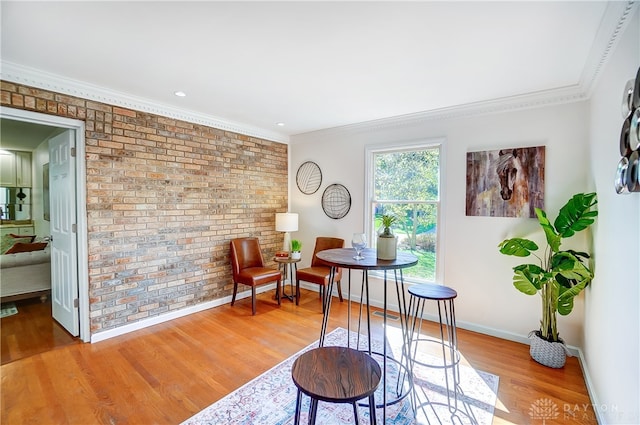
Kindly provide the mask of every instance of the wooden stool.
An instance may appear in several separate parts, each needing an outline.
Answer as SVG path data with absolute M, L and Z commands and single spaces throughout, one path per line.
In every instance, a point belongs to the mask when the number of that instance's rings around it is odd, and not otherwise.
M 302 392 L 311 398 L 309 425 L 315 424 L 318 404 L 319 400 L 332 403 L 350 403 L 353 407 L 356 424 L 360 423 L 356 404 L 358 400 L 368 397 L 369 401 L 370 424 L 376 424 L 374 393 L 380 382 L 381 376 L 381 369 L 377 362 L 366 353 L 345 347 L 319 347 L 304 353 L 297 358 L 292 367 L 292 376 L 294 383 L 298 389 L 294 424 L 299 425 L 302 396 Z

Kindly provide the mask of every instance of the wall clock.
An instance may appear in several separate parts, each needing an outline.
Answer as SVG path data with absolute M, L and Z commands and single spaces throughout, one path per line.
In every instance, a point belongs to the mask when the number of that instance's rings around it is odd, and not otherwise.
M 333 219 L 340 219 L 347 215 L 351 206 L 351 197 L 349 192 L 346 187 L 340 184 L 332 184 L 326 188 L 322 196 L 322 206 L 324 211 L 327 216 Z
M 320 167 L 315 163 L 311 161 L 306 161 L 298 169 L 296 176 L 296 183 L 300 191 L 305 194 L 312 194 L 316 192 L 321 185 L 322 179 L 322 173 Z

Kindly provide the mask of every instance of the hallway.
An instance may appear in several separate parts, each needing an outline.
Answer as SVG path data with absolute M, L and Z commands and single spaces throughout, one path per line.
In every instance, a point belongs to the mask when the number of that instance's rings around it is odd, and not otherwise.
M 14 301 L 19 313 L 0 319 L 0 352 L 2 365 L 37 354 L 43 353 L 64 346 L 81 343 L 80 338 L 74 338 L 66 331 L 52 318 L 51 302 L 49 297 L 43 304 L 38 297 L 24 300 Z

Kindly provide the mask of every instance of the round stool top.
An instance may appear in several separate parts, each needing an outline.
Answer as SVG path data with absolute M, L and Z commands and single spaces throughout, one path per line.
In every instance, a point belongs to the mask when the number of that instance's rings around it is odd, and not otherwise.
M 453 289 L 445 286 L 432 284 L 418 284 L 409 286 L 408 291 L 410 294 L 420 298 L 436 300 L 448 300 L 453 299 L 457 297 L 457 292 Z
M 366 353 L 345 347 L 319 347 L 304 353 L 297 358 L 292 367 L 292 376 L 294 383 L 298 389 L 307 395 L 315 399 L 327 402 L 340 403 L 351 403 L 369 396 L 374 393 L 380 382 L 381 376 L 381 369 L 377 362 Z

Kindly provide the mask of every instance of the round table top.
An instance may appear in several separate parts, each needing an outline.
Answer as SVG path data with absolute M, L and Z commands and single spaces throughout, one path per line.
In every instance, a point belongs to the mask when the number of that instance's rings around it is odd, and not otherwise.
M 402 252 L 398 252 L 395 260 L 382 260 L 377 258 L 377 249 L 369 248 L 364 249 L 360 254 L 365 258 L 361 260 L 354 259 L 355 254 L 355 250 L 351 248 L 341 248 L 337 249 L 330 249 L 321 251 L 316 254 L 317 257 L 332 266 L 354 269 L 373 270 L 386 270 L 406 268 L 418 264 L 418 258 L 413 254 Z
M 318 400 L 336 403 L 345 403 L 354 402 L 373 394 L 379 385 L 382 372 L 380 366 L 372 357 L 365 353 L 351 348 L 332 346 L 312 349 L 300 355 L 292 365 L 292 378 L 296 386 L 304 393 Z

